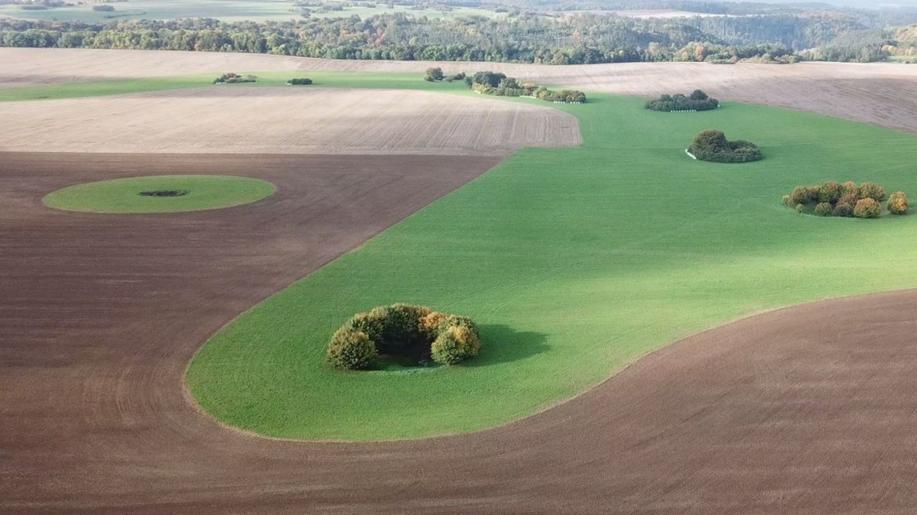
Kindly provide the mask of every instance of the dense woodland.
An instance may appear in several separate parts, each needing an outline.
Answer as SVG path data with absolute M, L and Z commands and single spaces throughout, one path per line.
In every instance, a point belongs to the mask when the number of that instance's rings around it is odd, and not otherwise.
M 31 47 L 149 49 L 264 53 L 344 59 L 452 60 L 570 64 L 647 61 L 700 61 L 730 63 L 745 60 L 772 62 L 792 62 L 801 58 L 816 60 L 875 61 L 894 55 L 914 55 L 917 29 L 877 29 L 855 16 L 833 11 L 825 12 L 657 20 L 584 13 L 564 16 L 520 15 L 497 18 L 475 16 L 439 19 L 399 14 L 378 15 L 366 18 L 312 18 L 283 22 L 224 22 L 208 19 L 117 21 L 104 23 L 46 22 L 0 19 L 0 46 Z

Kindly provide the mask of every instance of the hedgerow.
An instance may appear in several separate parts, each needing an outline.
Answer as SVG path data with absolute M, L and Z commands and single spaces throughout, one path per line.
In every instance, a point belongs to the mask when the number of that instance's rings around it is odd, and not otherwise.
M 225 73 L 220 76 L 213 81 L 214 84 L 221 84 L 244 83 L 252 83 L 257 81 L 257 77 L 253 75 L 240 75 L 235 73 L 229 72 L 231 73 Z
M 567 103 L 577 103 L 581 104 L 586 102 L 586 95 L 582 91 L 574 90 L 564 90 L 554 91 L 544 87 L 529 83 L 524 83 L 513 77 L 509 77 L 502 73 L 487 71 L 481 71 L 469 76 L 461 75 L 467 86 L 477 93 L 498 96 L 518 97 L 522 96 L 533 97 L 540 100 Z
M 406 357 L 419 363 L 430 361 L 443 365 L 452 365 L 473 357 L 479 353 L 481 344 L 478 329 L 472 320 L 468 318 L 434 311 L 428 307 L 404 304 L 376 307 L 368 312 L 356 314 L 338 329 L 328 346 L 326 357 L 328 364 L 334 368 L 356 370 L 371 368 L 375 365 L 379 355 L 388 355 Z
M 680 111 L 702 111 L 715 109 L 719 107 L 719 101 L 709 96 L 701 90 L 696 90 L 689 96 L 678 94 L 673 95 L 663 94 L 658 98 L 647 102 L 645 107 L 650 110 L 667 112 Z
M 822 216 L 873 218 L 881 217 L 882 209 L 881 201 L 888 197 L 885 190 L 881 185 L 869 182 L 858 185 L 851 181 L 841 184 L 831 181 L 811 186 L 796 186 L 789 194 L 782 196 L 782 202 L 788 207 L 795 208 L 797 212 Z M 888 199 L 887 208 L 890 213 L 898 215 L 906 214 L 908 209 L 908 201 L 905 193 L 899 191 L 892 194 Z

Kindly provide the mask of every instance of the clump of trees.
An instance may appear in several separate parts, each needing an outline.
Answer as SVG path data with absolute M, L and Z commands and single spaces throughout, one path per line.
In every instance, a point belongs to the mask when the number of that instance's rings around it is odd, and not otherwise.
M 288 79 L 287 84 L 290 85 L 296 86 L 299 85 L 309 85 L 314 84 L 312 80 L 308 78 L 293 78 L 289 80 Z
M 681 111 L 702 111 L 715 109 L 719 107 L 719 102 L 717 99 L 710 97 L 704 92 L 698 89 L 693 91 L 689 96 L 678 94 L 673 95 L 663 94 L 658 98 L 647 102 L 646 108 L 651 110 L 668 112 Z
M 529 83 L 522 83 L 517 79 L 498 72 L 482 71 L 464 78 L 467 86 L 477 93 L 498 96 L 518 97 L 522 96 L 535 98 L 546 101 L 581 104 L 586 102 L 586 94 L 577 90 L 564 90 L 554 91 L 542 86 Z
M 399 356 L 421 365 L 433 362 L 442 365 L 453 365 L 478 355 L 481 345 L 479 332 L 473 321 L 466 317 L 442 313 L 423 306 L 396 304 L 389 306 L 382 306 L 354 316 L 335 332 L 327 348 L 326 361 L 333 369 L 358 370 L 374 368 L 380 355 Z
M 755 161 L 763 159 L 763 155 L 759 147 L 753 143 L 742 140 L 729 141 L 720 130 L 703 130 L 695 137 L 688 150 L 696 159 L 707 161 L 729 163 L 737 163 Z
M 432 82 L 435 81 L 442 81 L 445 77 L 442 69 L 438 67 L 432 67 L 426 69 L 424 80 Z
M 430 82 L 445 81 L 450 83 L 459 80 L 463 80 L 467 77 L 464 72 L 451 75 L 446 75 L 441 68 L 437 67 L 426 68 L 424 79 L 425 80 Z
M 213 84 L 221 84 L 244 83 L 252 83 L 257 81 L 257 77 L 253 75 L 242 75 L 230 72 L 231 73 L 225 73 L 220 76 L 213 81 Z
M 801 213 L 828 216 L 868 218 L 878 218 L 882 213 L 882 201 L 888 199 L 886 207 L 889 212 L 895 215 L 905 215 L 908 210 L 908 201 L 905 193 L 898 191 L 888 196 L 884 188 L 878 184 L 866 182 L 859 185 L 852 181 L 841 183 L 831 181 L 809 186 L 798 186 L 789 194 L 783 196 L 783 203 Z

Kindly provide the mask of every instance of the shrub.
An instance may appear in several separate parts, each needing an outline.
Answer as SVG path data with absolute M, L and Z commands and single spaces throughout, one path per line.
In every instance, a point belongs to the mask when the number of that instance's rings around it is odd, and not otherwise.
M 814 214 L 821 216 L 829 216 L 833 211 L 831 203 L 827 202 L 819 202 L 815 207 Z
M 890 213 L 896 215 L 905 215 L 907 212 L 909 207 L 907 198 L 905 193 L 898 191 L 891 194 L 887 204 L 887 208 Z
M 852 195 L 858 198 L 859 194 L 859 188 L 854 181 L 847 181 L 842 184 L 841 187 L 842 192 L 842 196 Z
M 794 206 L 800 204 L 804 204 L 810 201 L 809 188 L 802 186 L 796 186 L 789 196 L 790 202 L 789 206 Z
M 376 345 L 366 333 L 348 328 L 341 328 L 334 335 L 328 347 L 326 357 L 327 363 L 334 368 L 342 369 L 357 370 L 369 368 L 375 362 L 377 355 Z
M 439 334 L 431 346 L 431 356 L 434 361 L 441 364 L 451 365 L 472 357 L 476 356 L 480 349 L 480 341 L 476 331 L 464 325 L 452 325 Z
M 861 184 L 859 188 L 859 197 L 863 199 L 868 198 L 872 199 L 878 202 L 880 202 L 886 199 L 886 193 L 883 187 L 873 183 L 866 182 Z
M 843 194 L 841 198 L 837 201 L 840 203 L 845 203 L 851 206 L 855 206 L 860 198 L 858 193 L 853 193 L 849 194 Z
M 840 184 L 833 181 L 823 183 L 819 186 L 818 201 L 824 203 L 836 203 L 840 198 L 842 194 L 842 189 Z
M 722 131 L 715 130 L 704 130 L 696 135 L 688 150 L 698 159 L 707 161 L 731 163 L 756 161 L 762 159 L 763 155 L 758 147 L 752 143 L 740 140 L 729 142 Z
M 880 216 L 881 212 L 881 206 L 878 201 L 872 198 L 863 198 L 858 201 L 855 206 L 853 212 L 854 216 L 860 218 L 876 218 Z
M 314 82 L 311 79 L 307 78 L 293 78 L 289 80 L 288 79 L 287 84 L 290 85 L 310 85 Z
M 451 365 L 477 355 L 480 349 L 480 336 L 476 325 L 469 318 L 437 312 L 423 306 L 397 304 L 375 308 L 368 312 L 356 314 L 334 334 L 327 350 L 327 362 L 335 368 L 358 370 L 372 367 L 378 354 L 402 355 L 421 362 L 431 359 L 439 364 Z
M 803 204 L 797 204 L 795 207 L 796 212 L 801 214 L 805 213 L 805 205 Z
M 429 81 L 440 81 L 444 79 L 444 74 L 441 68 L 437 67 L 432 67 L 426 69 L 424 80 Z
M 853 207 L 851 204 L 844 202 L 838 202 L 832 211 L 832 216 L 843 217 L 849 217 L 853 215 Z
M 382 309 L 384 322 L 380 341 L 376 341 L 380 352 L 388 354 L 406 354 L 420 357 L 425 351 L 424 345 L 426 340 L 420 326 L 420 320 L 432 311 L 429 308 L 403 304 L 396 304 Z

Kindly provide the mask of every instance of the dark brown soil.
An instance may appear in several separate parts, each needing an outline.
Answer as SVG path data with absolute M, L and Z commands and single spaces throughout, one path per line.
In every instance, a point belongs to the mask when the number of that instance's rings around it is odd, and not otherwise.
M 477 434 L 418 441 L 369 444 L 329 444 L 274 441 L 234 432 L 195 412 L 180 387 L 184 367 L 201 342 L 235 314 L 493 165 L 496 159 L 378 156 L 309 157 L 0 155 L 0 511 L 185 512 L 579 512 L 639 511 L 766 512 L 916 511 L 917 500 L 917 292 L 911 291 L 823 302 L 765 314 L 703 333 L 650 355 L 587 394 L 531 418 Z M 237 173 L 274 181 L 279 192 L 262 202 L 232 209 L 185 214 L 116 216 L 68 213 L 42 208 L 42 194 L 73 183 L 147 173 Z

